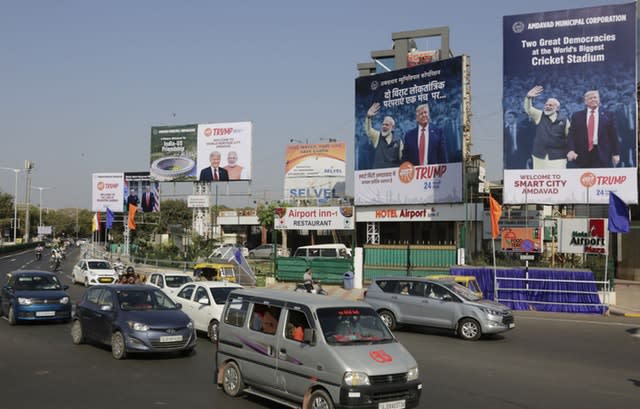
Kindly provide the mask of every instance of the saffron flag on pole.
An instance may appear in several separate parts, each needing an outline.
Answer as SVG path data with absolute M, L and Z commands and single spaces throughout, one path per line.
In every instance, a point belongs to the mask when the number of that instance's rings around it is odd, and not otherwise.
M 501 217 L 502 213 L 502 206 L 489 194 L 490 215 L 491 219 L 491 228 L 492 238 L 494 239 L 499 236 L 499 221 Z
M 628 233 L 630 230 L 630 220 L 629 209 L 626 203 L 618 196 L 614 193 L 610 191 L 609 198 L 608 223 L 608 231 L 615 233 Z
M 107 207 L 106 214 L 106 227 L 107 229 L 111 229 L 113 224 L 114 216 L 113 212 L 108 208 Z
M 137 209 L 137 207 L 133 204 L 129 204 L 128 211 L 128 227 L 131 231 L 136 229 L 135 216 Z
M 100 217 L 99 212 L 98 212 L 94 214 L 92 221 L 92 230 L 93 232 L 98 231 L 100 231 Z

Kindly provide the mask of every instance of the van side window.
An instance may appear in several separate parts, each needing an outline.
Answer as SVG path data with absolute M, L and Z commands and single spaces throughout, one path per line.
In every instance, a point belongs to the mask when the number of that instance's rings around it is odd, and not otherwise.
M 331 249 L 333 248 L 329 249 L 321 249 L 320 252 L 320 257 L 331 258 L 337 258 L 337 253 L 336 249 Z
M 249 303 L 240 299 L 235 298 L 230 300 L 224 319 L 224 323 L 235 326 L 240 327 L 244 325 L 247 314 L 249 307 Z
M 300 342 L 302 342 L 304 338 L 304 330 L 310 328 L 307 318 L 303 312 L 297 310 L 289 309 L 287 316 L 287 320 L 285 334 L 286 338 Z
M 275 334 L 276 332 L 281 311 L 281 307 L 276 307 L 265 304 L 260 304 L 256 303 L 252 312 L 251 327 L 252 330 L 259 331 L 268 334 Z

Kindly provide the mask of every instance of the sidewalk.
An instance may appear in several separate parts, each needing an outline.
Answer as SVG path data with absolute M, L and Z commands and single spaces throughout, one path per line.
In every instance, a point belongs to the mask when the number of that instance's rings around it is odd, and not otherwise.
M 614 281 L 614 288 L 616 295 L 616 305 L 610 305 L 610 313 L 614 315 L 619 315 L 629 317 L 640 317 L 640 282 L 616 279 Z

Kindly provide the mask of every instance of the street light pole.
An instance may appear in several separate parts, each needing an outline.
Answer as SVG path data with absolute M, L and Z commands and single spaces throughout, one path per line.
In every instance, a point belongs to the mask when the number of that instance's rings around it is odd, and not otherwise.
M 39 199 L 40 203 L 39 208 L 39 227 L 42 227 L 42 207 L 43 203 L 42 198 L 42 191 L 46 189 L 50 189 L 50 187 L 46 187 L 32 186 L 33 189 L 35 189 L 39 190 Z
M 14 218 L 13 225 L 14 229 L 13 234 L 13 243 L 16 244 L 17 234 L 17 212 L 18 178 L 18 173 L 22 171 L 22 169 L 4 167 L 0 167 L 0 169 L 9 170 L 15 172 L 15 177 L 14 200 Z

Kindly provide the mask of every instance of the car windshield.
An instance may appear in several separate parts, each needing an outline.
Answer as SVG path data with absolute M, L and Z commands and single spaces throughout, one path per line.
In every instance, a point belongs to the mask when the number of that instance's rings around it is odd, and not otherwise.
M 210 290 L 216 304 L 220 305 L 225 303 L 230 292 L 238 288 L 236 287 L 211 287 Z
M 15 288 L 19 291 L 30 291 L 53 290 L 61 290 L 62 288 L 61 284 L 56 276 L 42 275 L 25 275 L 17 277 Z
M 453 282 L 443 282 L 442 285 L 462 298 L 469 301 L 477 301 L 481 299 L 477 294 L 466 287 L 457 283 Z
M 187 276 L 170 275 L 166 275 L 165 277 L 165 281 L 167 286 L 173 288 L 177 288 L 189 282 L 193 281 L 191 277 Z
M 121 309 L 126 311 L 137 310 L 174 310 L 178 308 L 174 302 L 160 290 L 150 290 L 135 289 L 131 290 L 122 290 L 118 291 L 118 302 Z
M 372 308 L 362 307 L 333 307 L 318 309 L 317 314 L 323 334 L 327 342 L 332 345 L 339 345 L 359 343 L 379 343 L 394 342 L 394 337 Z
M 90 269 L 111 269 L 111 265 L 106 261 L 90 261 L 89 260 L 88 265 Z

